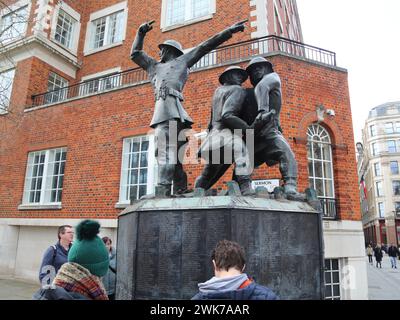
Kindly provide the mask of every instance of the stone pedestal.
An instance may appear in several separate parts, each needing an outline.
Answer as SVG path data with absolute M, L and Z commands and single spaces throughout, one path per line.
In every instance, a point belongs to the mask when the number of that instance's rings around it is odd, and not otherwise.
M 125 209 L 120 215 L 118 221 L 117 266 L 117 299 L 190 299 L 198 290 L 198 282 L 204 282 L 213 276 L 211 253 L 217 242 L 223 239 L 236 241 L 245 248 L 247 261 L 245 272 L 259 283 L 269 287 L 283 299 L 323 299 L 323 252 L 321 215 L 305 202 L 246 197 L 220 196 L 216 197 L 182 198 L 143 200 Z

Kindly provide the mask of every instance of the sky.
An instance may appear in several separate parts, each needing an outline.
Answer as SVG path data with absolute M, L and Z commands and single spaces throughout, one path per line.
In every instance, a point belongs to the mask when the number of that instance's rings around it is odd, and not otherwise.
M 349 87 L 355 142 L 361 141 L 361 133 L 370 110 L 374 107 L 387 102 L 400 101 L 400 0 L 297 0 L 304 43 L 336 52 L 337 66 L 348 69 Z

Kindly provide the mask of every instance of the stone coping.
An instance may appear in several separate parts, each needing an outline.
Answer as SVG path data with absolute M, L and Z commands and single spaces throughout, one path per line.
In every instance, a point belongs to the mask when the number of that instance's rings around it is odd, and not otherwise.
M 260 210 L 287 212 L 319 213 L 306 202 L 292 201 L 284 199 L 277 200 L 258 197 L 252 197 L 218 196 L 204 196 L 206 197 L 170 198 L 161 198 L 141 200 L 136 202 L 129 206 L 118 215 L 121 216 L 129 213 L 135 211 L 173 210 L 219 209 L 223 208 L 224 209 L 237 209 Z

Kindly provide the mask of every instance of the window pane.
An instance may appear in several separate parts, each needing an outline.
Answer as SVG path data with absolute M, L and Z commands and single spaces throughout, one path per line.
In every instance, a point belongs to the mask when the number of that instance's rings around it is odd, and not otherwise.
M 331 273 L 332 272 L 325 272 L 325 280 L 326 284 L 330 284 L 332 282 Z
M 333 294 L 335 297 L 340 296 L 340 286 L 338 285 L 334 285 L 332 286 L 333 288 Z
M 396 161 L 392 161 L 390 162 L 391 174 L 397 174 L 399 173 L 398 162 Z
M 322 159 L 322 155 L 321 148 L 319 143 L 313 143 L 313 147 L 314 155 L 313 153 L 314 159 Z
M 331 154 L 330 156 L 331 150 L 331 146 L 327 144 L 322 144 L 321 147 L 322 145 L 322 150 L 323 160 L 327 160 L 330 161 L 331 159 Z
M 323 176 L 322 162 L 319 161 L 315 161 L 314 163 L 315 173 L 315 177 L 317 177 L 322 178 Z
M 138 168 L 139 164 L 139 153 L 135 153 L 131 155 L 131 161 L 130 168 Z
M 140 163 L 140 167 L 147 167 L 148 163 L 148 158 L 147 160 L 148 154 L 146 151 L 145 153 L 141 153 Z
M 320 197 L 324 197 L 323 182 L 321 179 L 315 179 L 315 188 L 317 192 L 317 196 Z
M 327 298 L 331 298 L 332 296 L 332 289 L 331 285 L 326 285 L 325 288 L 325 297 Z
M 331 259 L 332 265 L 332 270 L 339 270 L 339 266 L 338 259 Z
M 185 19 L 185 0 L 168 0 L 167 5 L 167 25 L 171 25 L 179 23 L 184 21 Z
M 147 182 L 147 169 L 143 169 L 145 170 L 140 170 L 140 176 L 139 183 L 142 184 L 148 183 Z
M 10 102 L 12 91 L 13 81 L 15 73 L 15 69 L 12 69 L 1 73 L 0 74 L 0 114 L 6 112 Z
M 333 272 L 332 276 L 333 278 L 333 283 L 339 283 L 339 272 Z
M 200 17 L 206 15 L 210 13 L 210 0 L 191 0 L 192 4 L 192 16 L 195 17 Z
M 55 35 L 55 40 L 68 48 L 71 48 L 72 44 L 72 40 L 73 28 L 74 26 L 77 21 L 64 11 L 60 9 L 58 18 L 57 23 Z
M 393 133 L 393 123 L 386 123 L 385 126 L 385 132 L 389 134 L 392 133 Z
M 310 161 L 309 160 L 308 167 L 309 176 L 314 176 L 313 163 L 314 162 Z
M 24 36 L 25 36 L 28 22 L 28 5 L 18 9 L 12 12 L 2 16 L 0 22 L 1 22 L 0 27 L 0 42 L 4 42 L 16 40 Z

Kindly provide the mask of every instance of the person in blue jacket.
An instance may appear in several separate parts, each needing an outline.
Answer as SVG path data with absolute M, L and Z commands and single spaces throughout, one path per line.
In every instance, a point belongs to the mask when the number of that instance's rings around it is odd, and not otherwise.
M 198 284 L 199 292 L 191 300 L 212 300 L 216 299 L 221 300 L 277 300 L 280 298 L 270 289 L 256 283 L 243 272 L 245 268 L 245 256 L 244 249 L 238 243 L 226 240 L 221 240 L 216 246 L 212 254 L 212 260 L 215 276 L 206 282 Z
M 71 225 L 63 225 L 58 228 L 58 242 L 54 245 L 50 246 L 45 252 L 43 256 L 41 265 L 39 271 L 39 281 L 41 282 L 42 286 L 46 285 L 50 285 L 56 274 L 63 264 L 67 262 L 68 252 L 71 246 L 73 239 L 74 233 Z

